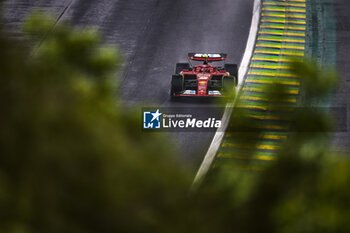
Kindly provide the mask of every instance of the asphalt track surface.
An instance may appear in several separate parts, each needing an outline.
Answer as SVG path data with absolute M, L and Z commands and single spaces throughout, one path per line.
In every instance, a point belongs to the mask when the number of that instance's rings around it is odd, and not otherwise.
M 334 4 L 336 21 L 336 49 L 337 57 L 336 62 L 337 68 L 341 77 L 340 84 L 338 89 L 334 96 L 332 96 L 332 103 L 334 107 L 342 107 L 346 108 L 346 121 L 347 123 L 345 132 L 338 132 L 333 135 L 333 147 L 337 150 L 343 152 L 350 152 L 350 74 L 349 70 L 350 58 L 349 54 L 350 52 L 350 14 L 349 16 L 350 8 L 350 2 L 347 0 L 334 0 L 331 4 Z
M 32 11 L 41 9 L 54 15 L 58 21 L 70 20 L 75 27 L 87 27 L 94 26 L 99 29 L 105 42 L 117 45 L 123 53 L 125 62 L 124 71 L 120 78 L 121 95 L 125 104 L 134 106 L 177 107 L 191 108 L 195 113 L 197 107 L 212 107 L 216 104 L 204 101 L 189 101 L 171 102 L 168 93 L 170 78 L 174 71 L 175 63 L 186 61 L 187 52 L 224 52 L 228 54 L 228 62 L 239 64 L 244 52 L 249 32 L 252 15 L 253 0 L 122 0 L 30 0 L 4 0 L 4 10 L 5 26 L 17 36 L 24 18 Z M 202 160 L 215 132 L 185 133 L 165 133 L 177 146 L 180 158 L 197 168 Z M 218 111 L 218 118 L 222 114 Z

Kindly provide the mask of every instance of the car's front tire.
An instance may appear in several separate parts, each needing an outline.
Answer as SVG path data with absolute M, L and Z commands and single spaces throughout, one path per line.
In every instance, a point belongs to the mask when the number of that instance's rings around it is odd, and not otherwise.
M 184 80 L 182 75 L 173 75 L 171 81 L 170 94 L 171 98 L 173 98 L 175 94 L 179 93 L 179 92 L 183 91 Z

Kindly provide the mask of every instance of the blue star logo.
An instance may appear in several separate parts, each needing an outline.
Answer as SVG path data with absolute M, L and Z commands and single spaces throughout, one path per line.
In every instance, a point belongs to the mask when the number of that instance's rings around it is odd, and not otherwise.
M 156 109 L 158 110 L 154 112 L 144 111 L 143 114 L 143 128 L 146 129 L 160 129 L 161 127 L 161 117 L 162 113 L 159 112 L 159 109 Z

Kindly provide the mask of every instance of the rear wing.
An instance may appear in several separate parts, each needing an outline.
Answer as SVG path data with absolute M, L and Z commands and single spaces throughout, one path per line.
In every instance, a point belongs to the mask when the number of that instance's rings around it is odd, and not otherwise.
M 188 55 L 188 59 L 192 60 L 203 61 L 219 61 L 226 60 L 227 58 L 227 54 L 221 53 L 210 54 L 194 53 L 189 53 Z

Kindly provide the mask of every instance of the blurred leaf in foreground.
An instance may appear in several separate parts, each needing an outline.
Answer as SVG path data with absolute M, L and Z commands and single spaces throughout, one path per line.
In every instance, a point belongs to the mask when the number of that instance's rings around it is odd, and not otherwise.
M 22 42 L 7 38 L 5 33 L 1 31 L 0 42 L 0 129 L 0 232 L 6 233 L 17 232 L 165 232 L 169 217 L 176 209 L 180 208 L 190 183 L 188 174 L 171 155 L 170 145 L 158 135 L 141 135 L 139 112 L 126 109 L 119 105 L 115 95 L 116 80 L 114 74 L 120 63 L 119 55 L 115 49 L 101 46 L 98 32 L 91 30 L 74 30 L 66 23 L 58 25 L 52 31 L 52 20 L 37 14 L 32 16 L 26 24 L 26 33 L 32 41 L 45 37 L 41 45 L 34 52 Z
M 329 133 L 332 128 L 331 118 L 324 109 L 309 108 L 314 100 L 330 94 L 336 86 L 337 74 L 331 69 L 324 70 L 310 62 L 293 62 L 290 69 L 300 77 L 305 95 L 303 105 L 288 115 L 291 132 L 282 144 L 276 160 L 270 161 L 263 171 L 248 171 L 240 169 L 241 162 L 233 159 L 232 163 L 215 170 L 207 177 L 206 183 L 202 188 L 202 195 L 208 193 L 212 196 L 218 195 L 222 198 L 215 204 L 222 207 L 226 205 L 229 215 L 219 215 L 226 220 L 228 232 L 245 232 L 249 233 L 262 232 L 290 233 L 343 232 L 349 232 L 350 228 L 349 218 L 350 214 L 350 161 L 331 152 L 329 148 Z M 284 108 L 289 107 L 277 101 L 289 98 L 281 85 L 273 84 L 265 88 L 266 98 L 270 100 L 267 108 L 275 107 Z M 248 143 L 255 145 L 259 143 L 259 135 L 261 131 L 257 130 L 250 133 L 242 129 L 234 131 L 235 135 L 233 142 L 247 141 L 247 133 L 256 141 Z M 239 115 L 240 122 L 250 122 L 249 113 L 243 111 Z M 246 168 L 254 164 L 254 157 L 246 157 Z M 280 119 L 283 115 L 271 112 L 269 116 Z

